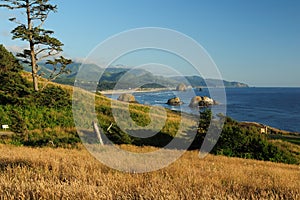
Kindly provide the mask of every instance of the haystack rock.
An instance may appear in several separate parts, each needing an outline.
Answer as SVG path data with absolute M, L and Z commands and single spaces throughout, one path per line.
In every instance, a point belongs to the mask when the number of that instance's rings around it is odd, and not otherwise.
M 121 94 L 118 98 L 119 101 L 121 101 L 133 103 L 137 103 L 136 99 L 135 98 L 132 94 L 128 94 L 124 93 L 125 94 Z
M 182 83 L 180 83 L 176 88 L 177 91 L 186 91 L 187 89 L 186 85 Z
M 172 98 L 168 100 L 167 104 L 173 106 L 177 106 L 182 104 L 183 102 L 179 99 L 181 98 L 176 97 L 174 98 Z
M 216 105 L 217 103 L 216 101 L 211 98 L 204 96 L 205 97 L 198 96 L 196 96 L 192 98 L 190 103 L 189 106 L 190 107 L 205 107 L 213 105 Z
M 199 102 L 202 101 L 202 97 L 200 96 L 196 96 L 192 98 L 190 102 L 189 107 L 198 107 L 199 106 Z

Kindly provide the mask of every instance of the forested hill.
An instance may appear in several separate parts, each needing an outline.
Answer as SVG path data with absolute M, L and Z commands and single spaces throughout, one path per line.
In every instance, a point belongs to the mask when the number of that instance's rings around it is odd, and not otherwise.
M 131 86 L 133 81 L 137 86 L 147 80 L 154 83 L 143 86 L 146 87 L 150 87 L 152 88 L 165 86 L 166 87 L 176 87 L 179 83 L 186 82 L 184 83 L 193 87 L 205 87 L 208 85 L 214 87 L 220 87 L 222 80 L 225 87 L 248 87 L 247 84 L 234 81 L 234 82 L 223 80 L 209 79 L 205 79 L 199 76 L 187 76 L 183 77 L 177 76 L 173 77 L 159 76 L 155 75 L 148 71 L 141 69 L 132 69 L 125 67 L 115 67 L 113 66 L 106 69 L 100 67 L 94 64 L 84 64 L 76 62 L 67 67 L 71 70 L 71 74 L 64 75 L 55 80 L 55 82 L 63 84 L 73 85 L 76 77 L 78 73 L 80 67 L 84 68 L 86 76 L 86 80 L 98 80 L 98 76 L 102 75 L 99 84 L 98 89 L 101 90 L 113 89 L 122 76 L 122 89 L 127 89 Z M 42 63 L 40 64 L 41 72 L 45 74 L 45 75 L 50 74 L 51 70 L 50 66 Z M 24 66 L 25 71 L 31 71 L 30 67 Z

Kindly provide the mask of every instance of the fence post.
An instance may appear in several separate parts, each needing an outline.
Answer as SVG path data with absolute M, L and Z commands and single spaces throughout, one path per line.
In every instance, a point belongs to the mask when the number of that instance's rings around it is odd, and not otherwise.
M 103 142 L 100 131 L 99 130 L 99 126 L 98 128 L 97 122 L 93 121 L 93 124 L 92 122 L 94 131 L 96 134 L 100 144 L 103 145 Z

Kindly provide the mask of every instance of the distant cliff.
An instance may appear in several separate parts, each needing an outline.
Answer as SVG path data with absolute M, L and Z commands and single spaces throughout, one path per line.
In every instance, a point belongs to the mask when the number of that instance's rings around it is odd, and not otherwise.
M 123 83 L 118 85 L 119 89 L 124 89 L 133 88 L 136 86 L 146 88 L 176 87 L 178 84 L 183 83 L 188 86 L 193 87 L 208 87 L 206 86 L 215 87 L 248 87 L 247 84 L 234 81 L 234 82 L 223 80 L 209 79 L 205 79 L 199 76 L 177 76 L 171 77 L 159 76 L 155 75 L 148 71 L 141 69 L 131 69 L 126 67 L 122 68 L 110 67 L 106 69 L 100 67 L 94 64 L 72 63 L 69 68 L 72 74 L 64 75 L 55 80 L 55 82 L 69 85 L 73 85 L 79 70 L 80 66 L 84 67 L 84 76 L 81 72 L 81 80 L 77 80 L 84 82 L 87 86 L 84 88 L 89 88 L 88 84 L 92 85 L 90 90 L 97 82 L 90 83 L 90 80 L 97 80 L 100 75 L 103 74 L 98 82 L 98 90 L 105 90 L 114 89 L 117 82 L 121 80 Z M 45 75 L 49 74 L 49 68 L 46 64 L 40 63 L 41 70 Z M 28 71 L 32 70 L 28 67 L 24 66 L 24 70 Z M 142 84 L 146 81 L 149 84 Z
M 227 81 L 225 80 L 209 79 L 205 79 L 199 76 L 187 76 L 183 77 L 177 76 L 179 77 L 172 77 L 170 78 L 176 81 L 181 82 L 182 82 L 193 87 L 208 87 L 206 86 L 213 87 L 249 87 L 247 84 L 239 82 L 234 81 L 234 82 Z

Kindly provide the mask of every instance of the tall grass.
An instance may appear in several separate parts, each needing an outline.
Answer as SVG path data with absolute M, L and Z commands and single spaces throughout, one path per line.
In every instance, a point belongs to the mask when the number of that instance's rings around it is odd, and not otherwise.
M 209 155 L 204 159 L 199 159 L 197 151 L 191 151 L 186 153 L 177 161 L 164 169 L 144 174 L 132 174 L 116 171 L 103 165 L 96 160 L 84 149 L 63 149 L 16 147 L 4 145 L 0 145 L 0 199 L 300 199 L 300 171 L 299 166 L 233 158 Z M 156 149 L 152 147 L 122 146 L 130 150 L 140 152 Z

